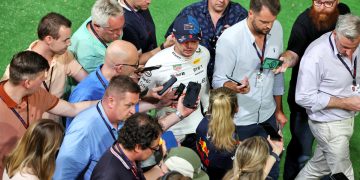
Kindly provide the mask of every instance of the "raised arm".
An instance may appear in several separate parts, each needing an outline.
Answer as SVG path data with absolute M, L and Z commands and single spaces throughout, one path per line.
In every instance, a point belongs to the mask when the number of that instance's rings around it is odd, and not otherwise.
M 61 99 L 59 99 L 59 101 L 57 105 L 48 111 L 50 112 L 50 113 L 61 116 L 68 117 L 75 117 L 77 114 L 91 106 L 96 104 L 98 101 L 99 100 L 93 101 L 86 101 L 75 103 L 73 103 L 73 104 Z

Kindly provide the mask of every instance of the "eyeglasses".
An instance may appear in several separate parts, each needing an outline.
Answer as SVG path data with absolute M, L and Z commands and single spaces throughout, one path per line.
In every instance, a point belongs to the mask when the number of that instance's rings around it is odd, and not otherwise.
M 122 28 L 112 29 L 109 27 L 102 27 L 105 29 L 111 33 L 111 34 L 120 33 L 122 32 Z
M 114 67 L 120 66 L 121 65 L 126 66 L 130 66 L 136 69 L 140 68 L 139 67 L 139 60 L 137 63 L 133 65 L 131 64 L 115 64 Z
M 321 2 L 321 0 L 314 0 L 313 3 L 315 6 L 320 7 L 323 5 L 324 5 L 324 7 L 328 8 L 333 7 L 333 6 L 335 2 L 336 1 L 329 1 Z
M 123 28 L 119 28 L 113 29 L 110 27 L 104 27 L 97 24 L 94 25 L 101 28 L 102 28 L 108 31 L 112 34 L 114 34 L 122 31 Z

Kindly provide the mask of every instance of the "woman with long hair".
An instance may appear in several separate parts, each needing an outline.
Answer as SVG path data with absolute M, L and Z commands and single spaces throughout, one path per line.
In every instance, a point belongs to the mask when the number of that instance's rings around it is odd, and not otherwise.
M 244 140 L 237 148 L 233 165 L 233 169 L 228 172 L 223 179 L 226 180 L 259 180 L 266 179 L 267 176 L 276 160 L 275 156 L 279 156 L 282 151 L 283 147 L 283 141 L 274 141 L 269 138 L 267 139 L 272 148 L 272 152 L 276 155 L 270 155 L 269 151 L 269 147 L 267 141 L 262 137 L 258 136 L 254 136 Z
M 232 157 L 234 156 L 236 148 L 238 144 L 237 138 L 235 136 L 235 126 L 233 122 L 234 116 L 238 110 L 237 98 L 236 93 L 229 89 L 222 86 L 221 88 L 215 89 L 210 92 L 210 100 L 208 114 L 199 124 L 196 131 L 196 146 L 204 167 L 211 179 L 221 179 L 228 170 L 232 168 Z
M 6 157 L 4 162 L 5 166 L 5 170 L 3 176 L 3 180 L 16 180 L 29 179 L 33 180 L 37 179 L 46 180 L 50 180 L 54 172 L 55 164 L 56 154 L 62 142 L 64 130 L 62 126 L 56 122 L 52 120 L 47 119 L 43 119 L 31 125 L 19 141 L 15 149 Z

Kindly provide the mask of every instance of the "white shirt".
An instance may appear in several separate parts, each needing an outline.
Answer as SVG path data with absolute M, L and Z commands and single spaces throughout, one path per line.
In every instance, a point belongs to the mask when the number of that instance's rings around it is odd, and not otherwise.
M 261 87 L 255 87 L 257 72 L 259 74 L 261 62 L 253 45 L 255 38 L 251 32 L 247 24 L 247 19 L 245 19 L 225 30 L 218 40 L 216 48 L 214 75 L 213 76 L 213 87 L 215 88 L 222 87 L 225 82 L 229 81 L 225 75 L 231 76 L 236 80 L 240 81 L 245 77 L 249 78 L 250 91 L 246 94 L 237 94 L 238 99 L 239 111 L 234 118 L 235 125 L 244 126 L 263 122 L 269 119 L 274 113 L 276 108 L 276 104 L 273 95 L 283 95 L 284 91 L 284 82 L 283 73 L 276 75 L 270 70 L 264 69 L 262 74 L 263 80 Z M 266 41 L 266 45 L 264 57 L 273 58 L 278 59 L 283 50 L 283 33 L 281 25 L 278 21 L 275 21 L 271 30 L 267 36 Z M 261 52 L 258 47 L 256 51 Z
M 154 87 L 160 86 L 169 80 L 171 75 L 173 75 L 177 78 L 177 82 L 172 86 L 174 90 L 181 83 L 187 86 L 190 81 L 200 83 L 202 87 L 199 95 L 201 99 L 200 100 L 204 108 L 204 111 L 207 111 L 209 98 L 209 86 L 207 76 L 207 66 L 210 57 L 209 52 L 205 47 L 200 45 L 196 51 L 191 57 L 187 58 L 181 56 L 174 51 L 174 46 L 165 49 L 161 51 L 155 55 L 146 63 L 145 67 L 153 66 L 158 65 L 162 65 L 161 68 L 150 72 L 144 73 L 139 82 L 140 87 L 144 90 L 147 86 L 150 89 Z M 203 118 L 201 111 L 199 106 L 196 111 L 195 111 L 186 118 L 174 125 L 169 130 L 173 131 L 174 135 L 178 137 L 181 136 L 192 133 L 194 133 L 198 125 Z M 177 109 L 169 108 L 164 108 L 159 113 L 164 115 L 168 112 L 173 112 Z
M 301 60 L 296 87 L 296 103 L 305 108 L 310 119 L 315 121 L 326 122 L 351 118 L 354 116 L 354 112 L 346 110 L 333 108 L 329 109 L 326 108 L 329 102 L 331 97 L 335 97 L 342 98 L 360 95 L 356 92 L 353 92 L 351 87 L 353 79 L 349 72 L 337 56 L 338 51 L 335 45 L 334 37 L 331 35 L 331 44 L 329 39 L 331 32 L 328 32 L 310 44 L 306 50 Z M 354 61 L 357 57 L 357 70 L 356 81 L 358 85 L 360 82 L 360 72 L 359 74 L 360 66 L 360 50 L 359 46 L 355 51 L 351 60 L 343 56 L 344 61 L 353 73 L 354 67 Z M 334 51 L 331 46 L 333 43 Z
M 27 172 L 27 171 L 31 170 L 28 168 L 24 168 L 24 170 L 20 172 L 19 171 L 15 173 L 13 177 L 11 179 L 8 175 L 6 170 L 4 170 L 2 178 L 4 180 L 38 180 L 40 179 L 36 176 Z

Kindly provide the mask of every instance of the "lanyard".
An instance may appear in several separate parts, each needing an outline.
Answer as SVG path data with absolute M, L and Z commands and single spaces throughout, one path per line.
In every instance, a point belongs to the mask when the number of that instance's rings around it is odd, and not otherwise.
M 262 66 L 264 59 L 266 44 L 266 34 L 264 38 L 263 47 L 261 53 L 261 55 L 256 46 L 256 44 L 254 41 L 253 46 L 254 47 L 259 58 L 261 63 L 260 68 L 260 73 L 264 72 L 263 71 L 263 67 Z
M 49 87 L 45 81 L 43 81 L 43 84 L 45 88 L 49 93 L 50 91 L 52 78 L 54 66 L 51 68 L 50 74 Z
M 29 109 L 28 98 L 26 101 L 27 107 L 26 105 L 27 115 L 27 119 L 26 123 L 25 121 L 17 111 L 13 108 L 9 108 L 11 111 L 12 109 L 12 111 L 20 121 L 25 128 L 26 130 L 29 126 Z M 1 97 L 0 98 L 3 100 Z
M 138 175 L 138 171 L 136 167 L 137 166 L 133 164 L 126 156 L 119 145 L 119 143 L 116 143 L 117 149 L 115 148 L 113 148 L 117 154 L 118 153 L 121 157 L 123 157 L 127 164 L 130 165 L 131 169 L 131 170 L 133 174 L 137 180 L 140 180 L 140 177 Z M 118 149 L 119 151 L 116 150 Z
M 350 68 L 349 67 L 345 62 L 339 53 L 337 55 L 338 58 L 342 63 L 348 71 L 352 77 L 353 79 L 352 83 L 354 87 L 355 86 L 357 85 L 356 81 L 357 67 L 357 57 L 355 57 L 354 64 L 353 73 L 352 73 Z M 332 43 L 331 38 L 332 32 L 329 37 L 329 40 L 331 47 L 334 53 L 334 45 Z
M 98 79 L 101 83 L 105 90 L 107 87 L 107 85 L 106 84 L 101 77 L 98 72 L 99 71 L 96 71 L 96 75 Z
M 115 142 L 116 140 L 115 135 L 113 133 L 111 128 L 106 121 L 102 113 L 101 112 L 100 108 L 99 107 L 99 103 L 100 103 L 99 101 L 96 107 L 98 112 L 107 128 L 112 137 Z
M 100 37 L 95 30 L 92 24 L 92 21 L 88 22 L 90 23 L 90 27 L 92 31 L 96 37 L 104 46 L 106 49 L 108 47 L 106 43 L 104 42 L 102 38 L 100 38 Z

